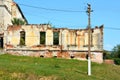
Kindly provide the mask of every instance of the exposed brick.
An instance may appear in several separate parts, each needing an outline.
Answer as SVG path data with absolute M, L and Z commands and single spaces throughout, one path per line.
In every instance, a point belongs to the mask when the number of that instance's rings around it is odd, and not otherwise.
M 114 64 L 114 60 L 104 60 L 104 63 L 109 64 Z

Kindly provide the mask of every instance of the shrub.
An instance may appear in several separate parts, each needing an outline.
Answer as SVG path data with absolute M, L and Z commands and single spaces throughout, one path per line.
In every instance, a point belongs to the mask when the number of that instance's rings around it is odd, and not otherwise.
M 114 62 L 116 65 L 120 65 L 120 58 L 116 58 L 115 57 Z

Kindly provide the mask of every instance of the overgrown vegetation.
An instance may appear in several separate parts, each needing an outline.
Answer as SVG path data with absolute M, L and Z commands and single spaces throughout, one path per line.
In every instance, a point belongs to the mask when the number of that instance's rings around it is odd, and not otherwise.
M 24 25 L 25 23 L 26 22 L 18 18 L 13 18 L 13 20 L 11 20 L 12 24 L 15 25 Z
M 120 58 L 115 58 L 114 61 L 115 64 L 120 65 Z
M 103 50 L 103 57 L 104 61 L 106 59 L 112 59 L 111 52 L 106 50 Z
M 118 45 L 117 45 L 113 48 L 111 52 L 109 51 L 104 50 L 103 53 L 103 59 L 113 59 L 115 64 L 120 65 L 120 44 Z
M 116 46 L 115 46 L 112 51 L 111 56 L 114 58 L 120 58 L 120 44 Z
M 25 46 L 25 31 L 21 31 L 20 34 L 20 46 Z
M 14 56 L 7 54 L 3 54 L 5 55 L 0 55 L 0 80 L 116 80 L 120 79 L 120 75 L 119 77 L 120 71 L 120 66 L 115 65 L 111 65 L 101 64 L 92 63 L 92 75 L 90 76 L 87 75 L 87 62 L 85 61 L 81 61 L 72 59 L 68 60 L 67 59 L 49 58 L 38 58 L 32 57 L 18 56 Z
M 45 44 L 46 40 L 45 42 L 46 35 L 46 32 L 40 32 L 40 44 L 46 45 Z
M 111 56 L 114 60 L 115 64 L 120 65 L 120 44 L 116 46 L 115 46 L 112 51 Z

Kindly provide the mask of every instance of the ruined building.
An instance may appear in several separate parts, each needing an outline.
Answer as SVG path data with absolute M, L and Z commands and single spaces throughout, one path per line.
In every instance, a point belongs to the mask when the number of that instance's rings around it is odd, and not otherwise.
M 14 2 L 12 1 L 14 0 L 0 0 L 0 47 L 4 48 L 2 47 L 4 47 L 4 42 L 2 41 L 5 41 L 5 37 L 7 36 L 5 33 L 7 30 L 8 25 L 12 25 L 11 19 L 12 21 L 13 18 L 17 18 L 22 20 L 26 22 L 27 24 L 27 21 L 24 16 L 19 6 Z
M 58 57 L 69 58 L 74 57 L 74 58 L 86 60 L 87 55 L 88 51 L 88 29 L 76 29 L 58 28 L 51 28 L 51 26 L 46 24 L 42 24 L 38 25 L 32 25 L 14 26 L 9 26 L 7 29 L 7 36 L 6 40 L 5 47 L 7 51 L 14 54 L 25 55 L 35 56 L 42 57 Z M 103 26 L 99 26 L 101 27 L 96 27 L 92 29 L 91 30 L 91 50 L 91 56 L 92 60 L 98 62 L 102 62 L 102 58 L 103 44 Z
M 3 36 L 0 37 L 3 38 L 3 45 L 2 45 L 5 51 L 12 54 L 21 55 L 33 56 L 40 57 L 55 57 L 66 58 L 68 59 L 73 58 L 83 60 L 87 60 L 88 52 L 88 29 L 77 29 L 59 28 L 52 28 L 51 25 L 47 24 L 42 24 L 34 25 L 36 24 L 26 25 L 18 25 L 20 26 L 13 25 L 9 25 L 12 23 L 9 23 L 9 24 L 3 33 L 1 32 Z M 92 61 L 100 63 L 104 62 L 103 61 L 103 25 L 98 27 L 96 27 L 91 29 L 91 57 Z M 18 8 L 17 12 L 21 14 L 21 13 Z M 21 16 L 25 21 L 25 18 Z M 17 14 L 16 12 L 16 16 L 18 17 Z M 17 10 L 12 11 L 14 12 Z M 15 2 L 14 5 L 16 5 Z M 12 18 L 11 16 L 10 20 Z M 2 43 L 1 41 L 0 43 Z M 12 5 L 13 7 L 13 4 Z M 17 6 L 16 7 L 17 9 Z

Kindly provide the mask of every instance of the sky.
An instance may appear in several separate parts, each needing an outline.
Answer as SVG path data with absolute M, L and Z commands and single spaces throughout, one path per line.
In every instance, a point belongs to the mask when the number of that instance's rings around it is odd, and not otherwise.
M 14 0 L 20 7 L 24 15 L 28 21 L 29 24 L 40 24 L 49 23 L 53 25 L 54 27 L 61 28 L 79 29 L 83 29 L 87 27 L 88 23 L 88 16 L 86 12 L 87 8 L 87 3 L 91 4 L 91 10 L 92 8 L 93 12 L 91 12 L 91 27 L 94 28 L 95 26 L 99 26 L 104 25 L 104 37 L 103 41 L 104 49 L 107 50 L 112 50 L 116 45 L 120 44 L 120 19 L 120 0 Z M 58 10 L 65 10 L 63 11 L 56 11 Z M 77 11 L 79 12 L 74 12 Z M 54 9 L 56 10 L 53 10 Z

